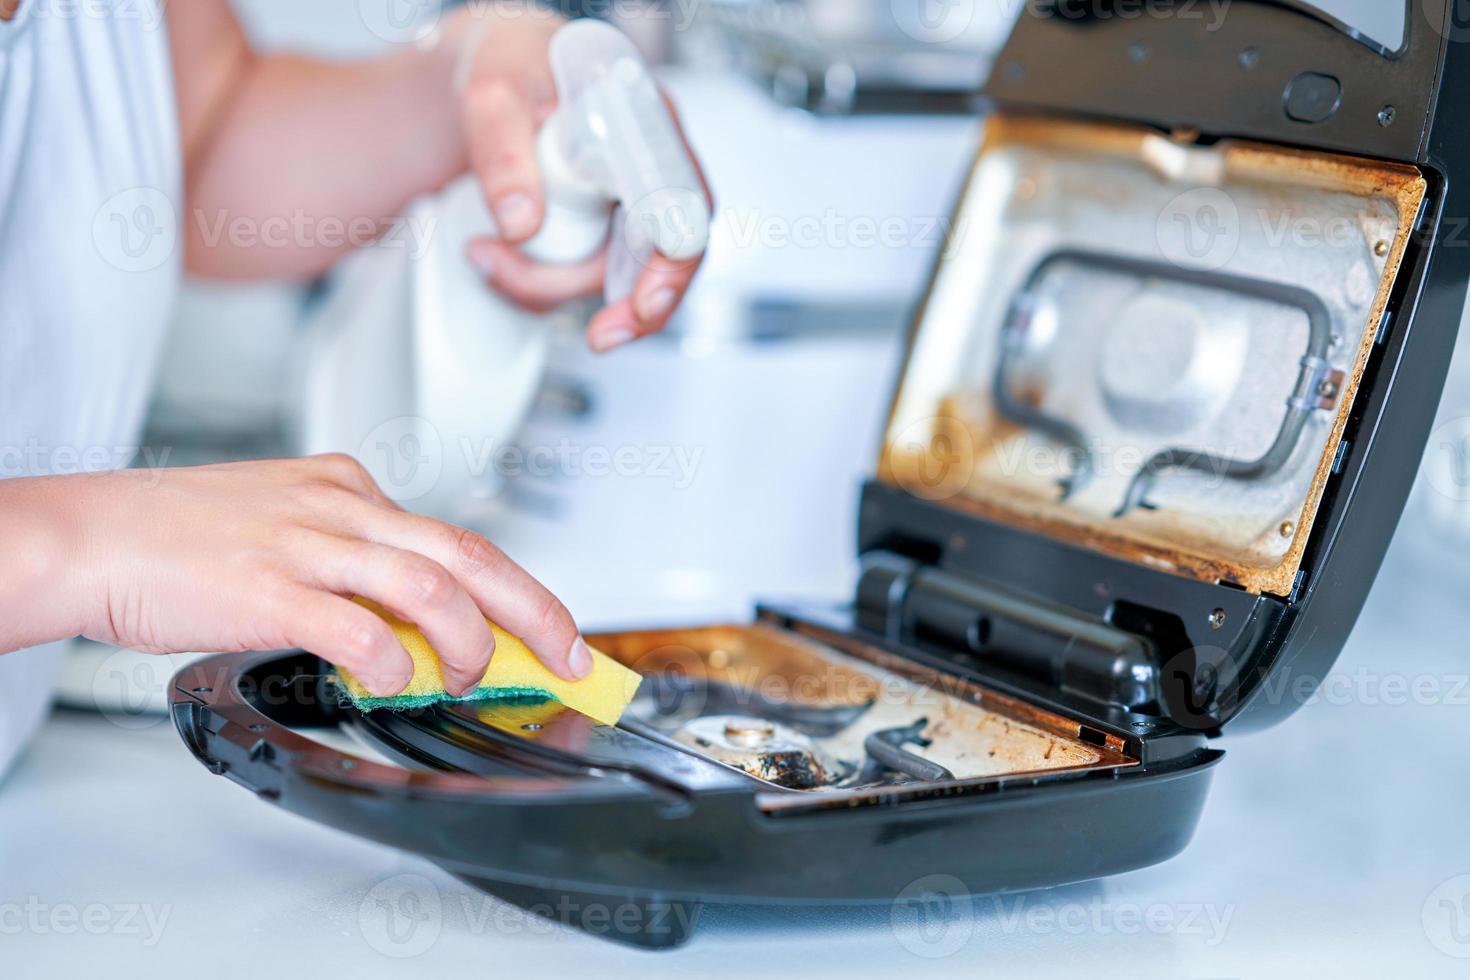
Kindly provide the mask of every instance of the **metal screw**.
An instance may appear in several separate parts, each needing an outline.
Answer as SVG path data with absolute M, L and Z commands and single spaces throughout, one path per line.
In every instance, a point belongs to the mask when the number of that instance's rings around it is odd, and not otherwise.
M 1390 247 L 1388 241 L 1380 240 L 1374 245 L 1374 254 L 1380 257 L 1387 255 Z
M 765 744 L 775 735 L 774 724 L 756 719 L 727 722 L 724 731 L 726 738 L 734 744 L 752 748 Z
M 1279 528 L 1280 535 L 1284 538 L 1289 538 L 1293 536 L 1296 528 L 1293 522 L 1288 520 L 1282 522 Z
M 1209 616 L 1208 621 L 1211 628 L 1215 630 L 1221 629 L 1225 624 L 1227 615 L 1224 609 L 1220 608 L 1216 608 Z
M 521 726 L 523 730 L 535 732 L 542 730 L 543 726 L 538 723 L 526 723 Z
M 1254 48 L 1246 48 L 1240 52 L 1238 57 L 1239 63 L 1244 70 L 1253 70 L 1259 64 L 1259 52 Z
M 1328 380 L 1324 380 L 1319 385 L 1317 390 L 1320 397 L 1325 398 L 1332 398 L 1336 396 L 1338 392 L 1338 386 L 1335 382 Z
M 1396 118 L 1396 108 L 1391 105 L 1385 105 L 1378 111 L 1377 118 L 1380 126 L 1385 127 L 1391 126 Z

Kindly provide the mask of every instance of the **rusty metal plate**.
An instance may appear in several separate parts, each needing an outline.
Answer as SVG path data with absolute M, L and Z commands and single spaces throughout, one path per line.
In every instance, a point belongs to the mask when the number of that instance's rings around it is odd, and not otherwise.
M 647 680 L 620 725 L 767 782 L 772 793 L 760 801 L 767 810 L 802 805 L 800 799 L 820 794 L 824 803 L 954 792 L 1002 780 L 1136 765 L 1119 739 L 1094 731 L 1094 742 L 1085 741 L 1081 724 L 813 626 L 804 635 L 763 624 L 601 634 L 588 639 L 602 651 L 643 674 Z M 889 742 L 874 759 L 873 737 Z M 894 769 L 893 748 L 902 752 Z
M 880 478 L 918 496 L 1174 573 L 1277 595 L 1289 595 L 1357 391 L 1426 193 L 1427 182 L 1414 168 L 1240 142 L 1204 146 L 1139 128 L 999 115 L 992 119 L 914 331 L 879 465 Z

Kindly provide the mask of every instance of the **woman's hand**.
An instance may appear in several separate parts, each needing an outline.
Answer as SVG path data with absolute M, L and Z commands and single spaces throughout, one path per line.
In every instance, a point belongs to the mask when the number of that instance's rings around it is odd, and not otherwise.
M 553 672 L 574 680 L 591 670 L 591 657 L 569 612 L 551 593 L 479 534 L 404 512 L 383 494 L 360 464 L 349 456 L 321 456 L 295 460 L 0 481 L 0 508 L 60 531 L 48 537 L 49 557 L 30 549 L 29 572 L 58 578 L 40 591 L 70 607 L 71 619 L 54 638 L 76 634 L 146 652 L 231 651 L 301 647 L 349 670 L 376 696 L 397 695 L 412 677 L 412 662 L 385 622 L 348 598 L 363 595 L 420 627 L 440 655 L 447 690 L 458 696 L 481 680 L 495 646 L 486 615 L 523 640 Z M 25 600 L 26 582 L 10 588 L 0 581 L 0 607 L 7 595 Z M 9 650 L 39 639 L 22 636 L 0 646 Z M 27 611 L 5 610 L 6 619 L 24 618 Z
M 502 3 L 466 8 L 447 25 L 446 38 L 462 47 L 462 112 L 470 163 L 498 225 L 500 238 L 478 238 L 469 244 L 468 257 L 493 288 L 522 307 L 542 313 L 573 299 L 600 293 L 607 268 L 607 251 L 573 267 L 538 265 L 517 248 L 536 234 L 544 218 L 544 200 L 536 153 L 536 133 L 556 107 L 557 94 L 548 59 L 548 45 L 565 19 L 533 4 L 524 6 Z M 656 253 L 641 270 L 631 295 L 600 310 L 588 326 L 588 343 L 602 352 L 663 329 L 689 287 L 703 259 L 678 261 Z

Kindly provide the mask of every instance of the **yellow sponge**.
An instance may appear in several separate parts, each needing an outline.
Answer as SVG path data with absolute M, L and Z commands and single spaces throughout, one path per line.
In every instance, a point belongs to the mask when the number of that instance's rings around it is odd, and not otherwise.
M 369 600 L 359 598 L 355 601 L 379 615 L 392 627 L 396 637 L 414 661 L 414 674 L 408 686 L 397 696 L 375 697 L 347 670 L 338 669 L 339 680 L 351 701 L 361 709 L 410 709 L 444 701 L 508 700 L 531 701 L 555 700 L 603 725 L 615 725 L 635 695 L 642 676 L 600 652 L 592 650 L 593 670 L 584 680 L 573 682 L 560 678 L 543 665 L 522 641 L 490 622 L 497 646 L 484 678 L 476 688 L 458 699 L 445 692 L 438 657 L 417 626 L 398 619 Z

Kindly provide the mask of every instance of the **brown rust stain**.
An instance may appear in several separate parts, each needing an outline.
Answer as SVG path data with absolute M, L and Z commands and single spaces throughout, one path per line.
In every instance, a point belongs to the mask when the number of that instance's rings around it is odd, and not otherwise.
M 1128 521 L 1110 523 L 1055 507 L 1055 498 L 1030 496 L 1012 486 L 978 488 L 972 485 L 944 498 L 945 505 L 992 520 L 1183 576 L 1237 585 L 1252 593 L 1288 595 L 1299 570 L 1344 431 L 1428 189 L 1424 176 L 1413 167 L 1246 142 L 1224 143 L 1227 173 L 1237 178 L 1330 190 L 1393 201 L 1399 216 L 1399 228 L 1385 258 L 1384 270 L 1352 369 L 1341 386 L 1333 424 L 1287 550 L 1278 562 L 1263 567 L 1181 544 Z M 959 199 L 962 212 L 981 162 L 996 150 L 1022 145 L 1137 159 L 1147 141 L 1161 134 L 1145 128 L 1032 116 L 999 114 L 988 120 L 984 141 Z M 944 261 L 936 266 L 906 342 L 904 377 L 890 407 L 886 436 L 877 467 L 879 480 L 900 488 L 915 486 L 901 477 L 927 461 L 918 454 L 901 450 L 892 441 L 918 331 L 925 319 Z M 938 405 L 939 427 L 968 426 L 953 396 Z M 982 434 L 969 430 L 973 446 L 997 445 L 998 428 Z M 975 449 L 973 463 L 988 452 Z M 950 227 L 963 227 L 959 213 Z
M 807 806 L 843 806 L 967 791 L 1006 780 L 1138 765 L 1120 738 L 1108 734 L 1101 746 L 1082 740 L 1081 722 L 917 663 L 861 641 L 814 626 L 797 623 L 790 631 L 765 622 L 748 626 L 730 625 L 605 633 L 588 637 L 593 646 L 642 673 L 676 672 L 719 680 L 739 687 L 818 706 L 866 704 L 884 690 L 885 681 L 864 668 L 869 664 L 919 689 L 917 703 L 932 707 L 930 737 L 960 740 L 972 757 L 1002 760 L 991 774 L 942 782 L 822 791 L 817 805 L 810 794 L 761 795 L 760 808 L 772 812 Z M 984 710 L 977 720 L 963 717 L 941 695 Z M 771 779 L 781 774 L 759 774 Z

